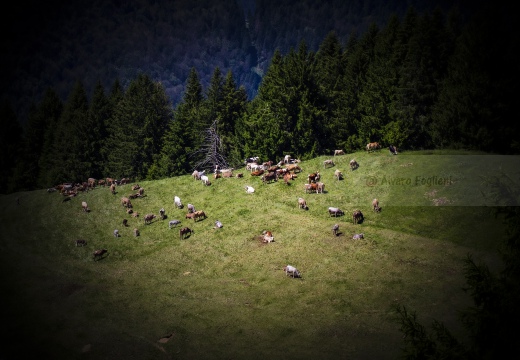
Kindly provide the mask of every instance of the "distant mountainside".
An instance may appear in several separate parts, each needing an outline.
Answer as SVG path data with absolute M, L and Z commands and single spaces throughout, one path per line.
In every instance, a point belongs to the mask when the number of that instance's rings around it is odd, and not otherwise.
M 4 25 L 4 52 L 0 61 L 0 79 L 2 86 L 2 100 L 8 99 L 23 122 L 30 103 L 37 103 L 45 90 L 52 86 L 65 101 L 76 81 L 81 81 L 89 93 L 99 80 L 108 90 L 117 78 L 124 87 L 142 71 L 163 84 L 174 106 L 182 99 L 185 83 L 191 68 L 196 68 L 205 89 L 216 67 L 224 73 L 232 71 L 237 83 L 244 86 L 250 98 L 254 97 L 275 49 L 284 53 L 304 40 L 310 50 L 316 50 L 328 32 L 333 31 L 345 42 L 352 33 L 361 34 L 372 21 L 383 27 L 392 12 L 402 17 L 410 5 L 420 12 L 429 11 L 438 5 L 446 9 L 455 1 L 413 0 L 395 3 L 382 0 L 345 1 L 341 0 L 255 0 L 186 0 L 164 1 L 82 0 L 71 2 L 56 0 L 44 2 L 29 1 L 15 4 Z M 463 9 L 474 2 L 456 1 Z

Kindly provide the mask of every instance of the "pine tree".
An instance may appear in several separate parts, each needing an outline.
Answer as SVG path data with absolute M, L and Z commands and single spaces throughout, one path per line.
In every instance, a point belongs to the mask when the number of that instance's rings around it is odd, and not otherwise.
M 103 147 L 106 142 L 108 136 L 107 127 L 107 123 L 111 116 L 111 107 L 110 102 L 100 81 L 98 82 L 94 90 L 88 114 L 89 119 L 91 140 L 90 146 L 92 147 L 92 162 L 91 177 L 98 179 L 103 177 L 103 169 L 106 159 L 105 155 L 102 151 Z
M 81 82 L 77 81 L 65 104 L 63 112 L 59 120 L 56 130 L 56 137 L 54 142 L 52 160 L 53 164 L 50 174 L 53 183 L 70 182 L 79 182 L 86 181 L 90 175 L 92 164 L 91 159 L 92 155 L 91 140 L 89 135 L 88 112 L 88 102 L 85 88 Z
M 127 177 L 141 179 L 145 179 L 162 147 L 162 138 L 172 114 L 172 109 L 162 85 L 154 82 L 146 75 L 141 74 L 131 82 L 123 97 L 116 105 L 112 119 L 109 138 L 112 148 L 108 155 L 108 160 L 105 172 L 116 178 Z

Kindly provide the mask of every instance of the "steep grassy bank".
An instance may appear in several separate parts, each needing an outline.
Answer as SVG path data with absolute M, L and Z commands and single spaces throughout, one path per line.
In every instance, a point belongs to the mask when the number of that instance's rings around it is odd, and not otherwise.
M 131 185 L 119 186 L 115 196 L 106 188 L 99 188 L 64 203 L 61 195 L 43 190 L 0 197 L 0 246 L 3 309 L 5 350 L 52 359 L 103 359 L 126 358 L 150 359 L 309 358 L 383 358 L 390 359 L 398 356 L 402 336 L 393 320 L 392 306 L 399 303 L 417 311 L 426 323 L 435 318 L 460 332 L 457 310 L 470 304 L 462 289 L 465 283 L 461 260 L 470 252 L 478 259 L 493 263 L 496 259 L 495 250 L 504 233 L 499 219 L 495 219 L 490 208 L 474 206 L 436 206 L 427 192 L 437 189 L 435 198 L 455 197 L 445 185 L 421 189 L 394 185 L 366 186 L 368 176 L 394 178 L 412 163 L 424 161 L 435 171 L 446 168 L 443 157 L 418 154 L 414 160 L 382 151 L 370 154 L 357 153 L 335 158 L 336 166 L 324 170 L 322 157 L 301 163 L 303 171 L 288 187 L 281 181 L 265 184 L 242 169 L 245 178 L 215 179 L 208 188 L 189 176 L 139 183 L 145 190 L 145 197 L 133 200 L 134 209 L 142 215 L 137 219 L 127 215 L 119 199 L 132 193 Z M 209 218 L 196 222 L 184 219 L 186 209 L 178 209 L 172 204 L 175 195 L 205 211 Z M 320 170 L 325 187 L 325 194 L 306 194 L 303 189 L 307 174 Z M 176 218 L 195 232 L 182 241 L 177 228 L 169 229 L 167 222 Z M 144 226 L 143 214 L 159 212 L 160 207 L 166 210 L 167 219 Z M 302 271 L 303 279 L 289 279 L 281 269 L 289 263 Z M 273 243 L 263 244 L 254 238 L 264 230 L 271 230 L 276 238 Z M 350 214 L 356 207 L 363 211 L 365 218 L 363 224 L 353 225 Z M 345 217 L 328 217 L 328 206 L 338 206 L 346 212 Z M 92 250 L 108 248 L 108 256 L 98 261 L 92 261 Z M 407 198 L 421 194 L 425 203 L 421 206 L 407 205 Z M 371 201 L 375 196 L 381 200 L 382 213 L 372 213 Z M 305 197 L 310 210 L 297 209 L 297 197 Z M 353 172 L 348 169 L 348 162 L 355 156 L 361 167 Z M 332 174 L 337 167 L 345 174 L 345 180 L 335 181 Z M 334 237 L 330 229 L 335 222 L 340 225 L 340 236 Z M 87 247 L 75 247 L 74 239 L 87 239 Z M 80 201 L 87 201 L 92 212 L 83 213 Z M 225 224 L 221 230 L 212 228 L 216 219 Z M 244 185 L 253 185 L 255 194 L 246 194 Z M 364 240 L 351 240 L 354 233 L 364 233 Z M 134 226 L 140 229 L 141 237 L 133 237 Z M 111 233 L 117 228 L 122 236 L 116 239 Z M 128 219 L 129 227 L 121 227 L 123 217 Z M 394 207 L 390 201 L 402 204 Z

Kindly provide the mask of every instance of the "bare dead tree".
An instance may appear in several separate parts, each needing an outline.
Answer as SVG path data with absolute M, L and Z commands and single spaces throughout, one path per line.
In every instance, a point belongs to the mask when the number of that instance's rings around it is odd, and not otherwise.
M 221 154 L 222 150 L 222 142 L 220 137 L 217 131 L 217 119 L 212 124 L 206 131 L 205 138 L 203 144 L 200 149 L 196 150 L 194 154 L 203 154 L 203 159 L 195 164 L 195 169 L 209 169 L 214 170 L 218 164 L 219 169 L 227 168 L 228 164 L 224 156 Z

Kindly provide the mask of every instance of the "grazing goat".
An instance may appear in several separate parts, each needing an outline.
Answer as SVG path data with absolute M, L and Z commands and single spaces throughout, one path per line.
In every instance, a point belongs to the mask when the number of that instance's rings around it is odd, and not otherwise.
M 334 152 L 334 156 L 339 155 L 345 155 L 344 151 L 342 150 L 335 150 Z
M 351 170 L 354 170 L 358 168 L 359 166 L 359 165 L 355 159 L 351 159 L 349 163 Z
M 343 175 L 341 171 L 337 169 L 336 169 L 334 173 L 334 177 L 338 180 L 341 180 L 343 177 Z
M 136 237 L 140 236 L 140 233 L 138 229 L 136 228 L 134 228 L 133 233 L 134 231 L 134 236 Z
M 253 187 L 249 186 L 245 186 L 246 192 L 249 193 L 254 193 L 255 191 L 255 189 Z
M 284 158 L 283 163 L 285 164 L 289 164 L 291 161 L 291 156 L 289 155 L 285 155 Z
M 126 210 L 127 214 L 133 214 L 134 213 L 132 208 L 129 208 Z
M 145 224 L 149 224 L 153 221 L 152 220 L 156 218 L 156 215 L 154 214 L 147 214 L 144 218 L 144 222 Z
M 366 145 L 366 150 L 369 151 L 375 150 L 380 148 L 380 144 L 377 142 L 371 142 Z
M 123 197 L 122 196 L 121 201 L 122 206 L 129 208 L 132 208 L 132 205 L 130 199 L 127 197 Z
M 397 155 L 397 148 L 395 146 L 391 145 L 390 144 L 389 149 L 390 153 L 394 155 Z
M 261 179 L 264 184 L 272 181 L 276 181 L 278 180 L 278 176 L 277 176 L 276 172 L 269 172 L 268 174 L 264 174 L 261 178 Z
M 236 178 L 243 178 L 243 173 L 237 173 L 236 176 Z
M 195 215 L 195 213 L 187 213 L 185 217 L 185 219 L 193 219 Z
M 116 193 L 116 187 L 115 183 L 113 183 L 110 185 L 110 189 L 111 193 L 115 195 Z
M 139 184 L 136 184 L 132 186 L 131 189 L 133 191 L 137 190 L 141 187 L 140 186 Z
M 200 218 L 206 219 L 207 216 L 206 215 L 204 211 L 199 210 L 194 213 L 193 218 L 195 222 Z
M 364 234 L 362 233 L 358 234 L 355 234 L 352 239 L 354 240 L 359 239 L 364 239 Z
M 128 225 L 128 220 L 127 219 L 123 219 L 123 221 L 122 222 L 123 226 L 127 227 Z
M 166 216 L 165 213 L 165 209 L 163 208 L 162 207 L 159 211 L 159 213 L 161 220 L 164 220 Z
M 374 212 L 380 212 L 381 210 L 381 208 L 379 206 L 379 202 L 377 198 L 375 198 L 374 200 L 373 198 L 372 204 Z
M 120 236 L 119 232 L 116 228 L 113 232 L 114 237 L 120 237 Z
M 334 226 L 333 224 L 332 231 L 332 232 L 334 236 L 338 236 L 339 230 L 339 224 L 335 224 Z
M 178 221 L 180 220 L 172 220 L 170 221 L 169 222 L 169 228 L 172 229 L 170 228 L 175 227 L 182 222 Z
M 138 190 L 138 193 L 141 198 L 144 194 L 144 188 L 140 187 Z
M 194 213 L 196 211 L 194 205 L 190 203 L 189 203 L 187 207 L 188 209 L 188 213 Z
M 139 217 L 139 213 L 137 212 L 132 212 L 132 217 L 136 218 Z
M 204 185 L 208 186 L 212 184 L 210 182 L 208 176 L 204 175 L 203 174 L 200 178 L 200 179 Z
M 261 176 L 264 172 L 264 170 L 260 169 L 262 170 L 256 170 L 251 172 L 251 176 Z
M 283 174 L 283 179 L 286 185 L 289 185 L 289 180 L 293 180 L 294 178 L 296 176 L 288 172 L 285 172 L 284 176 Z
M 319 183 L 316 183 L 317 187 L 316 189 L 316 193 L 320 193 L 320 191 L 323 195 L 324 192 L 325 184 L 321 182 L 317 182 Z
M 320 174 L 321 173 L 317 172 L 308 175 L 308 183 L 314 183 L 320 180 Z
M 87 245 L 87 241 L 83 239 L 77 239 L 76 241 L 75 239 L 75 244 L 77 247 L 80 246 L 85 246 Z
M 174 203 L 177 208 L 182 209 L 183 207 L 183 205 L 179 197 L 178 196 L 174 196 Z
M 298 198 L 298 207 L 303 209 L 308 210 L 308 207 L 306 203 L 305 199 L 301 198 Z
M 301 278 L 301 274 L 300 273 L 294 266 L 288 265 L 283 268 L 283 269 L 286 274 L 286 276 L 290 276 L 294 278 Z
M 289 164 L 288 166 L 287 164 L 285 168 L 289 171 L 296 172 L 296 171 L 300 172 L 302 171 L 301 167 L 296 164 Z
M 84 212 L 88 212 L 90 211 L 86 202 L 83 201 L 82 204 L 82 208 Z
M 328 159 L 330 160 L 325 160 L 324 163 L 324 168 L 327 168 L 329 166 L 335 166 L 334 162 L 332 161 L 334 160 Z
M 214 228 L 222 228 L 223 226 L 223 225 L 218 219 L 217 221 L 216 219 Z
M 183 239 L 185 238 L 187 234 L 189 234 L 191 235 L 194 231 L 187 227 L 183 227 L 185 228 L 180 229 L 179 234 L 180 232 L 180 238 Z
M 202 172 L 200 172 L 196 170 L 192 173 L 192 177 L 196 180 L 200 180 L 201 176 L 204 175 L 204 171 Z
M 308 184 L 304 184 L 304 188 L 306 193 L 311 192 L 317 192 L 318 187 L 316 183 L 312 183 Z
M 353 223 L 356 224 L 360 223 L 363 219 L 363 215 L 361 211 L 359 210 L 355 210 L 353 213 Z
M 270 243 L 274 241 L 274 237 L 271 231 L 264 231 L 262 232 L 263 238 L 263 242 L 266 243 Z
M 344 215 L 344 213 L 341 209 L 334 207 L 330 207 L 328 208 L 329 216 L 335 215 L 333 216 L 335 217 Z
M 107 249 L 98 249 L 93 252 L 93 256 L 94 260 L 96 260 L 103 257 L 104 254 L 107 253 Z

